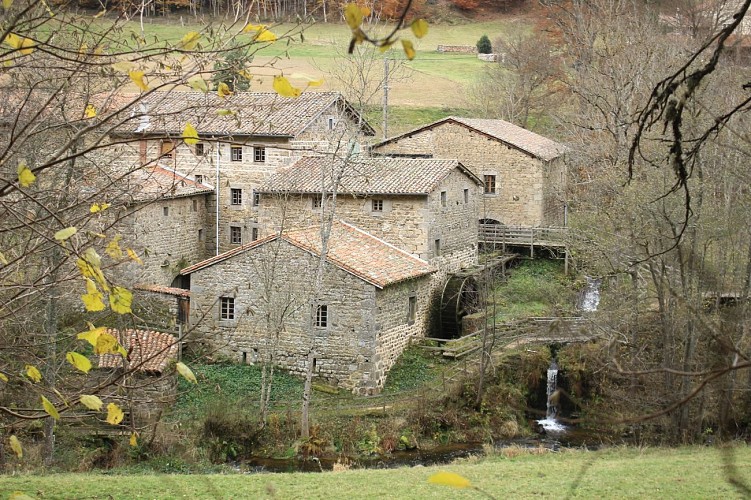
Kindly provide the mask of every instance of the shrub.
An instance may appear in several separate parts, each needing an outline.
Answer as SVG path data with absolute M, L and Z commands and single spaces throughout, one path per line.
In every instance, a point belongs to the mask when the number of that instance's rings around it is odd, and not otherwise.
M 492 53 L 492 45 L 490 40 L 487 35 L 483 35 L 478 41 L 476 45 L 478 52 L 482 54 L 488 54 Z

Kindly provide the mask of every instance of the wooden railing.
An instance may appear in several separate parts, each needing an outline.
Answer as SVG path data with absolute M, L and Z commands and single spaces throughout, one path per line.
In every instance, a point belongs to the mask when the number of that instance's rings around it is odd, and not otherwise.
M 508 226 L 500 224 L 480 224 L 478 237 L 481 243 L 492 243 L 516 246 L 535 246 L 564 247 L 566 244 L 567 232 L 567 228 L 563 227 L 542 227 L 520 226 Z

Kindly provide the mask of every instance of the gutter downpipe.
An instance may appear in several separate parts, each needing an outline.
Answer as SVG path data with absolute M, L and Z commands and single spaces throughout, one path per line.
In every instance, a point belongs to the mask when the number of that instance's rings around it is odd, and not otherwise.
M 220 231 L 219 229 L 220 217 L 220 159 L 221 155 L 220 150 L 221 146 L 221 142 L 217 140 L 216 149 L 215 173 L 216 197 L 216 206 L 215 223 L 216 227 L 215 242 L 215 255 L 219 255 L 219 237 Z

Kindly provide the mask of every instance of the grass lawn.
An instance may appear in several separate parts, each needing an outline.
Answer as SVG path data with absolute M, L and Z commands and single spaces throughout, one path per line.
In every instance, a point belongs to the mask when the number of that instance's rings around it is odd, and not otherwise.
M 405 498 L 482 498 L 481 494 L 471 489 L 460 490 L 427 482 L 430 476 L 441 469 L 458 473 L 497 498 L 747 498 L 751 481 L 751 452 L 746 445 L 735 448 L 630 449 L 622 448 L 599 451 L 568 451 L 540 455 L 523 454 L 510 458 L 497 456 L 474 463 L 470 460 L 447 466 L 406 468 L 387 470 L 349 470 L 344 472 L 235 475 L 145 475 L 65 474 L 42 476 L 23 475 L 0 478 L 0 493 L 4 499 L 12 492 L 21 491 L 34 498 L 113 498 L 117 499 L 160 498 Z

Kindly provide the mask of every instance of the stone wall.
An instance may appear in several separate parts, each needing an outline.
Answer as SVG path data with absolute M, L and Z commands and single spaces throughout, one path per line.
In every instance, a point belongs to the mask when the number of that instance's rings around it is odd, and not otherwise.
M 275 240 L 191 274 L 191 319 L 195 329 L 190 341 L 206 344 L 234 361 L 251 363 L 261 359 L 269 359 L 271 353 L 276 364 L 294 373 L 305 374 L 307 355 L 311 345 L 310 332 L 315 332 L 315 375 L 331 383 L 363 393 L 376 392 L 383 385 L 384 375 L 377 358 L 377 295 L 375 287 L 332 265 L 327 265 L 319 303 L 328 306 L 329 324 L 327 328 L 311 327 L 313 287 L 318 258 L 282 240 Z M 220 320 L 220 297 L 234 297 L 236 320 Z M 421 278 L 422 286 L 427 285 L 427 278 Z
M 487 175 L 496 175 L 496 194 L 483 194 L 479 211 L 481 219 L 493 219 L 508 225 L 544 226 L 557 224 L 562 218 L 563 204 L 551 195 L 553 190 L 545 188 L 545 181 L 560 177 L 555 173 L 550 173 L 550 165 L 516 148 L 454 123 L 446 123 L 430 129 L 424 130 L 377 148 L 378 154 L 431 154 L 438 158 L 456 158 L 482 180 Z M 556 172 L 563 167 L 562 163 L 555 167 Z
M 472 45 L 444 45 L 442 44 L 437 46 L 437 52 L 446 53 L 466 53 L 473 54 L 477 52 L 477 47 Z

